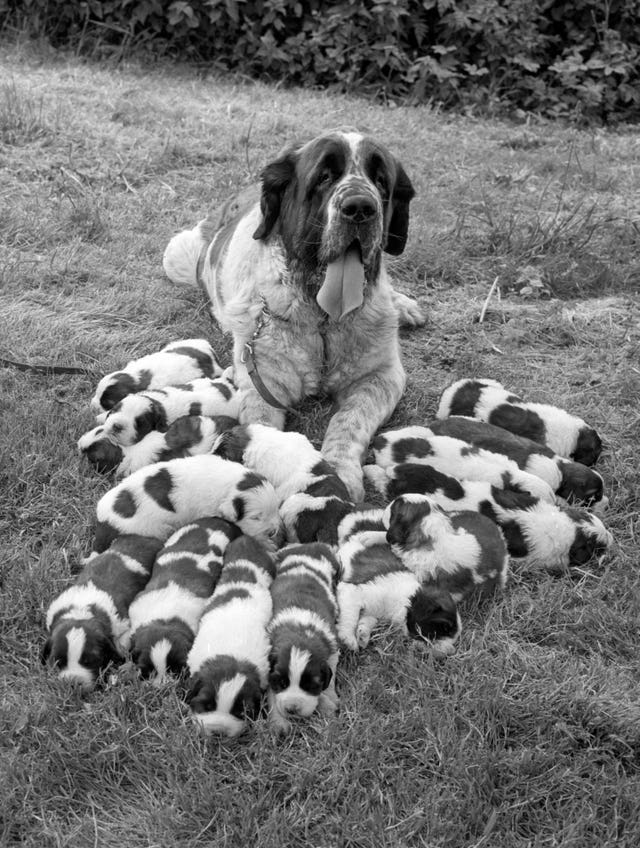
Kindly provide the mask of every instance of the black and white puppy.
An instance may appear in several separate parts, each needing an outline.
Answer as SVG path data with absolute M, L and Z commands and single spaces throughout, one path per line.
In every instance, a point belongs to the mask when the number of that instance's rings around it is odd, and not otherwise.
M 139 470 L 108 491 L 98 502 L 96 510 L 97 520 L 93 550 L 99 553 L 107 547 L 115 537 L 124 533 L 135 533 L 151 536 L 164 542 L 181 526 L 203 517 L 220 517 L 238 525 L 243 532 L 256 537 L 272 548 L 277 545 L 282 536 L 277 497 L 273 486 L 260 475 L 246 469 L 239 464 L 213 455 L 202 455 L 156 463 Z
M 168 386 L 159 389 L 130 394 L 112 408 L 103 422 L 104 436 L 116 444 L 123 446 L 130 446 L 140 441 L 149 433 L 154 430 L 166 431 L 171 424 L 182 416 L 202 415 L 207 417 L 216 416 L 226 416 L 237 418 L 239 407 L 237 391 L 233 383 L 224 377 L 213 379 L 201 378 L 182 385 Z
M 476 447 L 506 456 L 514 461 L 523 470 L 540 477 L 548 483 L 556 494 L 565 499 L 573 499 L 589 505 L 602 502 L 604 497 L 604 484 L 601 475 L 587 466 L 560 456 L 544 445 L 484 421 L 462 416 L 453 416 L 432 422 L 428 426 L 433 433 L 461 439 Z
M 569 566 L 583 564 L 593 556 L 603 554 L 612 543 L 612 536 L 599 518 L 586 510 L 537 500 L 526 493 L 508 488 L 501 489 L 482 481 L 460 481 L 425 464 L 405 463 L 385 470 L 373 465 L 364 467 L 365 475 L 388 501 L 407 493 L 426 494 L 446 511 L 473 510 L 485 515 L 501 527 L 508 551 L 515 564 L 525 567 L 552 570 L 562 570 Z
M 106 435 L 104 425 L 99 425 L 86 433 L 78 440 L 78 450 L 100 474 L 114 473 L 117 478 L 124 477 L 150 464 L 171 459 L 202 454 L 212 453 L 222 433 L 237 425 L 237 419 L 226 416 L 211 416 L 192 415 L 180 417 L 172 423 L 165 432 L 154 430 L 147 434 L 142 440 L 131 445 L 125 446 L 116 443 Z
M 472 594 L 505 588 L 508 572 L 509 557 L 504 536 L 497 524 L 489 518 L 477 512 L 469 511 L 444 512 L 435 501 L 424 495 L 408 494 L 397 498 L 388 505 L 383 514 L 383 522 L 386 529 L 386 540 L 404 565 L 415 574 L 420 582 L 432 582 L 449 591 L 456 603 Z
M 341 567 L 341 577 L 337 587 L 339 639 L 354 652 L 367 646 L 373 630 L 380 621 L 390 623 L 404 634 L 429 645 L 434 656 L 441 657 L 451 654 L 461 631 L 460 617 L 454 600 L 449 592 L 439 587 L 436 582 L 422 583 L 400 560 L 393 552 L 386 538 L 382 508 L 352 512 L 340 526 L 341 544 L 338 551 Z
M 436 435 L 426 427 L 410 426 L 383 433 L 376 436 L 372 444 L 376 465 L 384 468 L 408 462 L 427 464 L 443 473 L 460 479 L 485 481 L 500 487 L 506 478 L 513 485 L 537 498 L 551 503 L 555 502 L 554 492 L 549 483 L 534 474 L 521 470 L 513 459 L 474 446 L 460 439 L 442 435 Z
M 602 441 L 596 430 L 579 417 L 553 405 L 525 402 L 517 395 L 509 391 L 500 383 L 491 379 L 468 378 L 456 381 L 444 390 L 439 403 L 437 418 L 442 419 L 455 415 L 474 417 L 545 445 L 557 454 L 588 466 L 595 464 L 602 450 Z
M 153 677 L 156 682 L 161 683 L 169 673 L 180 674 L 185 665 L 207 600 L 211 595 L 218 581 L 222 569 L 224 552 L 231 541 L 241 534 L 237 526 L 219 518 L 204 518 L 182 527 L 171 536 L 158 555 L 150 579 L 145 588 L 134 600 L 129 609 L 131 632 L 131 656 L 144 678 Z
M 338 496 L 315 496 L 302 491 L 288 497 L 280 506 L 280 515 L 283 522 L 286 538 L 289 543 L 302 543 L 321 542 L 335 547 L 338 542 L 338 528 L 343 518 L 353 512 L 356 508 L 353 503 Z
M 291 716 L 308 718 L 317 710 L 325 714 L 336 712 L 339 700 L 335 690 L 335 676 L 339 653 L 337 638 L 337 607 L 335 585 L 339 571 L 339 563 L 330 547 L 319 543 L 303 545 L 291 545 L 284 548 L 277 554 L 276 577 L 272 585 L 273 615 L 268 628 L 271 641 L 269 685 L 269 719 L 276 730 L 285 731 L 289 729 Z
M 186 699 L 193 712 L 193 718 L 205 732 L 235 737 L 245 729 L 247 720 L 258 717 L 262 693 L 266 689 L 269 670 L 269 640 L 266 629 L 272 613 L 271 585 L 275 572 L 272 558 L 260 543 L 248 536 L 242 536 L 228 544 L 220 578 L 212 596 L 206 605 L 194 643 L 189 653 L 187 663 L 191 674 Z
M 130 361 L 120 370 L 111 373 L 103 377 L 98 384 L 91 402 L 91 410 L 99 418 L 110 410 L 127 395 L 150 389 L 160 388 L 169 385 L 186 383 L 200 377 L 213 378 L 217 377 L 222 373 L 222 369 L 209 342 L 204 339 L 186 339 L 172 342 L 158 351 Z
M 79 683 L 84 688 L 92 688 L 99 674 L 112 662 L 122 662 L 129 643 L 130 626 L 128 612 L 131 602 L 148 582 L 155 558 L 162 545 L 156 539 L 135 535 L 124 535 L 114 540 L 109 549 L 87 562 L 73 585 L 68 588 L 50 604 L 46 617 L 46 625 L 49 632 L 42 653 L 42 661 L 52 663 L 59 671 L 59 677 Z

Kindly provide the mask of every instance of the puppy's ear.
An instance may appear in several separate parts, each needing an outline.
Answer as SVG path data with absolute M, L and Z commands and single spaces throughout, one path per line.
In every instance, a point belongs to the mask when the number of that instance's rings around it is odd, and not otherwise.
M 260 203 L 262 215 L 262 220 L 252 237 L 257 240 L 266 239 L 274 227 L 279 216 L 283 193 L 295 176 L 296 155 L 293 151 L 289 150 L 279 158 L 265 167 L 261 174 L 262 190 Z
M 134 424 L 138 441 L 145 437 L 149 433 L 154 430 L 167 431 L 166 418 L 159 404 L 153 399 L 148 410 L 134 419 Z
M 322 684 L 322 690 L 325 690 L 329 685 L 331 681 L 332 677 L 332 671 L 327 663 L 322 663 L 320 671 L 321 678 Z
M 238 425 L 227 430 L 220 435 L 216 441 L 215 454 L 231 461 L 242 463 L 244 452 L 250 440 L 249 433 L 246 426 L 242 425 Z
M 392 212 L 387 231 L 387 235 L 384 250 L 388 253 L 395 256 L 400 255 L 404 250 L 408 236 L 409 218 L 409 203 L 415 195 L 415 191 L 409 178 L 401 164 L 396 162 L 396 179 L 390 202 L 392 206 Z
M 187 690 L 185 696 L 185 703 L 190 704 L 199 693 L 202 687 L 203 683 L 202 677 L 198 672 L 190 677 L 187 683 Z
M 52 641 L 51 637 L 48 637 L 45 642 L 42 648 L 40 655 L 40 660 L 43 665 L 47 664 L 47 662 L 50 656 L 52 648 Z

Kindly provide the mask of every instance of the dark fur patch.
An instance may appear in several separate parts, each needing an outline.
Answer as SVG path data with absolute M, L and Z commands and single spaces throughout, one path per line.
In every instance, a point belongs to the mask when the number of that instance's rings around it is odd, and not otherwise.
M 175 508 L 170 498 L 173 487 L 173 483 L 170 471 L 166 468 L 162 468 L 157 472 L 149 476 L 145 479 L 143 487 L 145 492 L 162 508 L 170 512 L 175 512 Z
M 599 474 L 583 464 L 567 460 L 559 460 L 558 465 L 562 474 L 562 482 L 557 494 L 566 499 L 574 498 L 584 503 L 588 504 L 602 500 L 603 494 L 603 481 Z
M 172 450 L 181 450 L 191 447 L 199 442 L 202 436 L 201 425 L 201 420 L 198 416 L 192 415 L 186 415 L 178 418 L 168 428 L 165 439 L 168 448 Z
M 570 455 L 573 460 L 588 466 L 595 464 L 601 453 L 603 445 L 600 437 L 596 431 L 591 427 L 585 426 L 579 430 L 575 451 Z
M 489 415 L 488 419 L 490 423 L 532 440 L 541 444 L 546 444 L 546 428 L 544 422 L 538 414 L 524 408 L 506 403 L 497 406 Z
M 110 473 L 116 469 L 122 460 L 124 454 L 122 448 L 114 444 L 107 439 L 101 439 L 94 442 L 86 448 L 83 452 L 90 464 L 95 468 L 98 473 L 105 474 Z
M 361 584 L 370 582 L 378 577 L 406 570 L 399 558 L 394 554 L 388 544 L 383 543 L 368 546 L 351 558 L 351 573 L 346 582 L 353 584 Z
M 224 432 L 216 448 L 215 453 L 220 456 L 229 460 L 242 463 L 245 450 L 250 441 L 249 431 L 245 425 L 238 425 L 236 421 L 236 425 Z
M 500 488 L 495 486 L 490 487 L 491 495 L 496 504 L 506 510 L 517 510 L 526 509 L 539 503 L 539 499 L 530 493 L 518 487 L 518 484 L 509 484 L 510 476 L 507 472 L 503 477 L 506 484 L 504 488 Z
M 105 410 L 109 411 L 125 397 L 139 390 L 135 379 L 129 374 L 125 372 L 118 372 L 112 375 L 113 382 L 104 390 L 99 400 L 101 407 Z
M 427 494 L 440 492 L 450 500 L 462 500 L 465 496 L 465 491 L 462 483 L 455 478 L 442 473 L 431 466 L 417 463 L 404 463 L 394 468 L 394 476 L 387 484 L 387 496 L 391 499 L 406 493 L 416 493 Z
M 320 477 L 314 482 L 307 486 L 304 492 L 314 497 L 335 497 L 345 501 L 349 501 L 350 496 L 345 484 L 335 473 L 330 473 L 329 475 Z
M 217 389 L 226 401 L 228 401 L 233 397 L 234 391 L 225 380 L 217 380 L 213 383 Z
M 136 435 L 136 441 L 139 441 L 154 430 L 165 432 L 168 426 L 165 410 L 155 399 L 147 396 L 149 407 L 145 413 L 135 417 L 134 424 Z
M 396 545 L 406 548 L 408 540 L 423 519 L 431 513 L 432 509 L 429 501 L 413 502 L 399 497 L 391 503 L 389 519 L 389 524 L 386 535 L 387 542 L 391 545 Z
M 232 504 L 235 512 L 235 519 L 238 523 L 240 521 L 244 518 L 245 512 L 245 502 L 241 496 L 237 496 L 233 498 Z
M 344 517 L 353 511 L 353 505 L 338 498 L 333 497 L 324 502 L 324 498 L 318 498 L 318 505 L 322 504 L 321 509 L 306 508 L 300 512 L 296 520 L 294 529 L 299 542 L 304 543 L 319 542 L 336 546 L 338 538 L 338 526 Z
M 508 520 L 498 522 L 501 528 L 506 542 L 509 555 L 515 558 L 526 557 L 530 552 L 526 540 L 518 523 L 514 520 Z
M 206 611 L 208 613 L 212 610 L 226 605 L 231 601 L 235 599 L 246 599 L 250 597 L 250 592 L 246 589 L 237 587 L 226 590 L 217 592 L 210 600 L 207 604 Z
M 118 493 L 113 503 L 113 512 L 120 517 L 128 519 L 134 516 L 137 511 L 137 504 L 131 492 L 127 488 L 122 488 Z
M 252 537 L 247 535 L 241 534 L 230 543 L 226 550 L 224 560 L 226 569 L 230 569 L 233 567 L 241 568 L 243 566 L 235 566 L 236 561 L 241 560 L 246 560 L 264 571 L 272 577 L 275 577 L 275 565 L 273 559 L 260 542 Z M 249 582 L 255 582 L 252 578 Z
M 434 454 L 434 450 L 431 444 L 426 438 L 414 437 L 399 439 L 392 443 L 391 451 L 394 464 L 402 464 L 417 459 L 423 458 Z
M 198 416 L 202 415 L 202 403 L 198 401 L 195 401 L 190 404 L 188 414 L 191 416 Z
M 119 530 L 108 521 L 98 521 L 95 528 L 93 545 L 92 546 L 92 551 L 100 553 L 107 549 L 114 539 L 118 538 Z
M 458 629 L 457 614 L 457 607 L 450 593 L 446 590 L 430 586 L 426 586 L 419 589 L 410 600 L 406 618 L 407 629 L 410 636 L 415 639 L 427 639 L 432 641 L 444 638 L 451 638 L 455 636 Z
M 554 452 L 544 445 L 491 423 L 458 416 L 432 422 L 429 426 L 434 433 L 451 436 L 471 443 L 481 448 L 506 456 L 514 461 L 521 469 L 525 468 L 531 456 L 538 454 L 550 458 L 555 458 Z
M 261 476 L 252 472 L 246 471 L 242 478 L 238 483 L 236 488 L 240 491 L 244 491 L 255 488 L 259 488 L 264 485 L 265 479 Z
M 194 347 L 185 345 L 171 348 L 170 353 L 187 356 L 195 361 L 201 372 L 204 377 L 210 378 L 214 378 L 214 368 L 210 356 L 202 351 Z
M 473 416 L 475 413 L 475 409 L 481 397 L 483 386 L 481 382 L 473 380 L 469 380 L 459 387 L 454 393 L 450 403 L 449 410 L 449 415 L 468 416 Z
M 141 369 L 138 373 L 136 383 L 136 391 L 140 392 L 146 390 L 151 383 L 153 378 L 153 374 L 151 370 L 147 369 Z
M 217 709 L 219 688 L 223 682 L 232 680 L 236 675 L 244 675 L 246 679 L 237 696 L 230 712 L 236 718 L 240 719 L 257 717 L 260 708 L 261 692 L 259 673 L 253 664 L 222 653 L 205 661 L 197 673 L 189 681 L 186 700 L 195 714 L 212 712 Z
M 232 582 L 237 582 L 253 584 L 257 583 L 256 577 L 253 571 L 249 568 L 233 561 L 224 564 L 223 569 L 218 584 L 220 586 Z

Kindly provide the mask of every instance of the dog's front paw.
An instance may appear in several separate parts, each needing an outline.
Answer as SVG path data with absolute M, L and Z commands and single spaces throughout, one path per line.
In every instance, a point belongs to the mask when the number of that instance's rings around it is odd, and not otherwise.
M 370 640 L 371 636 L 371 627 L 365 623 L 361 622 L 358 625 L 356 632 L 356 636 L 357 644 L 360 649 L 366 648 Z
M 362 467 L 358 464 L 341 464 L 336 467 L 337 474 L 340 478 L 347 488 L 351 501 L 355 503 L 360 503 L 364 501 L 364 491 L 362 471 Z
M 325 690 L 320 696 L 318 702 L 318 712 L 324 716 L 332 716 L 339 712 L 339 708 L 340 702 L 335 690 Z
M 394 290 L 393 297 L 393 302 L 397 312 L 400 326 L 416 327 L 422 326 L 427 322 L 424 314 L 416 301 L 408 296 Z

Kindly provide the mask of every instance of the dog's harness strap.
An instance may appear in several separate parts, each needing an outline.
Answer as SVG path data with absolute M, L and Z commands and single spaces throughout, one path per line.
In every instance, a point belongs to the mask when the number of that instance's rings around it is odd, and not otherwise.
M 262 304 L 262 309 L 257 322 L 254 332 L 250 341 L 245 342 L 243 351 L 241 355 L 241 361 L 245 364 L 249 376 L 256 390 L 265 402 L 271 406 L 294 414 L 296 412 L 293 408 L 282 403 L 272 394 L 263 381 L 258 372 L 255 354 L 254 344 L 265 324 L 271 318 L 271 313 L 266 302 L 265 296 L 261 294 Z

